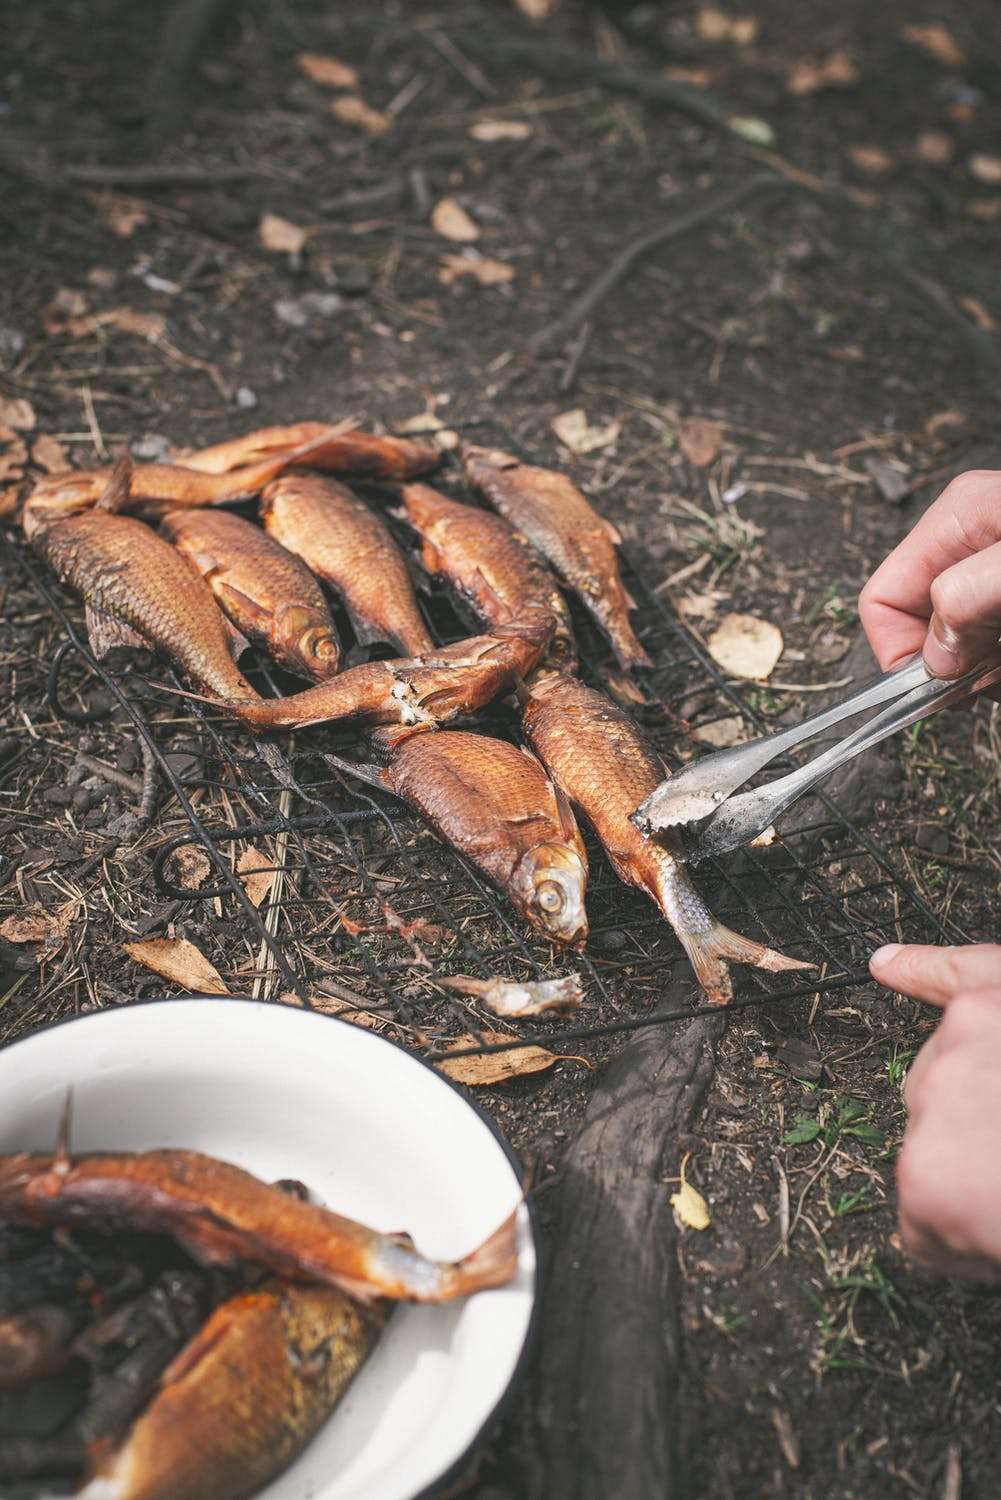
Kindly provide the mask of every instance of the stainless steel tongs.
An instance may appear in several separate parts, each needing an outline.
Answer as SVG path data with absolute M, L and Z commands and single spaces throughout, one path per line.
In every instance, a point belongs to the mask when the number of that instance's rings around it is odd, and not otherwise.
M 694 862 L 731 851 L 756 838 L 798 799 L 844 763 L 899 730 L 1001 679 L 1001 666 L 979 666 L 960 678 L 946 680 L 929 675 L 919 655 L 873 680 L 847 698 L 792 727 L 703 757 L 665 780 L 632 815 L 633 822 L 646 834 L 703 823 L 688 845 L 688 858 Z M 889 701 L 889 706 L 803 766 L 759 788 L 732 795 L 743 784 L 778 756 L 843 720 Z

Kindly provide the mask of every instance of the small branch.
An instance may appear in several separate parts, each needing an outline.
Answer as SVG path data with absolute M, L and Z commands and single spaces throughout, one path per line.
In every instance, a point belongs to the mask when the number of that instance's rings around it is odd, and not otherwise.
M 189 187 L 212 186 L 217 184 L 245 180 L 265 175 L 261 168 L 253 166 L 212 166 L 143 164 L 139 165 L 64 165 L 60 170 L 63 177 L 69 180 L 93 185 L 152 186 L 180 185 Z

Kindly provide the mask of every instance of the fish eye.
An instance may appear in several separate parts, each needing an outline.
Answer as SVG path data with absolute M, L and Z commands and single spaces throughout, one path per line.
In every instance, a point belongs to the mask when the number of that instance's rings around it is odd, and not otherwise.
M 563 907 L 563 894 L 560 888 L 555 882 L 548 881 L 540 885 L 538 892 L 538 903 L 543 910 L 550 913 L 557 913 Z

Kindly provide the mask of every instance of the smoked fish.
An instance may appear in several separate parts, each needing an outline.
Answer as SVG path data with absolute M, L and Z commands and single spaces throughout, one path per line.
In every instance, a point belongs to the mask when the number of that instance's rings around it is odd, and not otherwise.
M 186 467 L 218 475 L 324 438 L 303 461 L 310 467 L 348 476 L 402 481 L 433 469 L 440 463 L 442 455 L 437 448 L 409 439 L 374 435 L 357 430 L 351 423 L 341 423 L 334 427 L 320 422 L 308 421 L 286 426 L 265 428 L 219 444 L 184 454 L 181 460 Z
M 159 531 L 205 580 L 221 608 L 243 636 L 292 673 L 321 682 L 335 675 L 339 668 L 340 650 L 335 624 L 319 582 L 302 561 L 252 523 L 224 510 L 171 511 L 160 523 Z
M 118 1445 L 99 1450 L 90 1481 L 78 1493 L 78 1500 L 240 1500 L 255 1494 L 301 1453 L 332 1412 L 377 1341 L 386 1320 L 385 1303 L 362 1307 L 334 1287 L 271 1282 L 223 1302 L 163 1373 L 153 1398 Z
M 401 515 L 417 533 L 422 543 L 421 561 L 427 573 L 443 577 L 483 624 L 502 624 L 518 616 L 526 606 L 548 608 L 555 616 L 556 628 L 547 659 L 569 672 L 575 669 L 576 651 L 569 611 L 555 577 L 534 548 L 501 516 L 452 500 L 424 483 L 410 483 L 400 487 Z
M 332 586 L 343 598 L 360 643 L 388 642 L 412 657 L 433 650 L 433 641 L 420 613 L 407 563 L 384 522 L 346 488 L 334 480 L 308 475 L 288 474 L 268 485 L 260 502 L 260 514 L 268 534 L 304 561 L 314 574 Z
M 434 1262 L 421 1255 L 407 1235 L 380 1233 L 263 1182 L 234 1165 L 192 1151 L 176 1150 L 69 1155 L 62 1145 L 55 1153 L 0 1156 L 0 1219 L 32 1225 L 97 1227 L 109 1233 L 126 1228 L 168 1234 L 200 1263 L 226 1266 L 245 1260 L 287 1277 L 308 1279 L 341 1288 L 366 1303 L 380 1297 L 421 1302 L 441 1302 L 509 1282 L 517 1268 L 516 1215 L 512 1214 L 485 1242 L 457 1263 Z
M 632 629 L 628 615 L 633 603 L 622 581 L 615 549 L 621 539 L 614 525 L 597 513 L 583 495 L 563 473 L 524 464 L 505 452 L 464 444 L 461 455 L 467 477 L 495 509 L 547 559 L 568 588 L 576 592 L 608 638 L 622 668 L 651 667 L 651 660 Z
M 528 740 L 557 785 L 591 823 L 620 879 L 647 892 L 675 931 L 710 1002 L 725 1003 L 733 997 L 727 960 L 774 971 L 813 968 L 729 930 L 714 918 L 695 889 L 681 858 L 681 845 L 648 841 L 630 821 L 630 814 L 665 777 L 661 760 L 628 715 L 604 696 L 571 676 L 539 676 L 524 688 L 523 723 Z

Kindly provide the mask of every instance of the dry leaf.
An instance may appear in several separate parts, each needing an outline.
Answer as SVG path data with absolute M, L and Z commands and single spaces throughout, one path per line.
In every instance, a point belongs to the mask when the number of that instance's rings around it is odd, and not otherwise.
M 142 313 L 123 306 L 79 317 L 69 317 L 60 322 L 52 316 L 47 324 L 47 330 L 51 333 L 65 333 L 73 337 L 85 337 L 106 326 L 141 337 L 152 343 L 156 343 L 163 339 L 166 333 L 166 319 L 159 313 Z
M 974 200 L 968 203 L 965 210 L 969 215 L 982 221 L 992 222 L 1001 218 L 1001 197 Z
M 260 220 L 259 229 L 259 238 L 262 245 L 266 250 L 296 256 L 300 254 L 307 238 L 307 230 L 276 214 L 265 213 Z
M 690 418 L 680 423 L 677 432 L 678 444 L 685 457 L 697 467 L 706 467 L 712 463 L 719 454 L 723 429 L 721 423 L 712 419 Z
M 964 295 L 959 297 L 960 304 L 970 316 L 979 328 L 990 333 L 997 331 L 998 323 L 992 314 L 979 299 L 971 295 Z
M 211 864 L 203 851 L 194 845 L 182 845 L 170 856 L 168 873 L 174 883 L 187 890 L 198 890 L 211 873 Z
M 68 470 L 70 466 L 63 445 L 50 435 L 44 433 L 33 444 L 31 450 L 32 462 L 49 473 L 60 473 Z
M 621 421 L 614 420 L 602 426 L 591 426 L 583 409 L 577 408 L 554 417 L 550 425 L 559 440 L 574 454 L 581 455 L 609 446 L 617 440 L 621 429 Z
M 538 22 L 546 19 L 555 7 L 556 0 L 515 0 L 515 4 L 521 13 L 531 20 Z
M 36 417 L 32 404 L 26 398 L 6 398 L 0 397 L 0 424 L 16 430 L 29 431 L 35 427 Z
M 433 445 L 444 451 L 456 450 L 460 443 L 459 434 L 450 428 L 432 411 L 425 411 L 401 423 L 399 430 L 403 432 L 423 433 L 428 437 Z
M 868 145 L 861 145 L 849 148 L 849 155 L 853 163 L 861 170 L 871 175 L 881 175 L 892 170 L 895 164 L 893 157 L 880 147 Z
M 904 39 L 919 47 L 929 55 L 947 67 L 959 69 L 963 67 L 966 60 L 965 55 L 946 26 L 941 23 L 933 23 L 926 25 L 909 25 L 904 27 L 902 34 Z
M 533 134 L 533 127 L 525 121 L 495 119 L 485 119 L 474 123 L 469 129 L 469 135 L 476 140 L 487 143 L 509 140 L 522 140 L 530 138 Z
M 931 165 L 944 165 L 950 161 L 954 153 L 954 140 L 943 131 L 930 130 L 920 133 L 914 146 L 916 153 L 920 159 Z
M 228 994 L 229 990 L 216 969 L 194 944 L 184 938 L 159 938 L 122 944 L 123 951 L 139 963 L 190 993 Z
M 359 95 L 346 95 L 330 103 L 330 110 L 341 123 L 361 129 L 374 136 L 381 136 L 388 131 L 392 123 L 392 117 L 369 106 Z
M 26 907 L 21 912 L 10 915 L 0 925 L 0 936 L 13 945 L 40 943 L 46 949 L 56 948 L 64 941 L 78 906 L 76 900 L 70 900 L 54 912 L 49 912 L 36 903 Z
M 482 285 L 487 286 L 499 285 L 509 283 L 514 277 L 514 268 L 496 259 L 490 257 L 465 253 L 447 254 L 443 259 L 438 274 L 439 281 L 449 286 L 462 277 L 472 277 Z
M 706 1201 L 703 1196 L 682 1178 L 678 1191 L 671 1194 L 670 1201 L 678 1227 L 703 1231 L 711 1226 L 711 1216 Z
M 139 200 L 113 193 L 102 193 L 97 199 L 97 211 L 99 220 L 116 235 L 123 238 L 131 237 L 137 228 L 148 222 L 149 215 L 145 207 Z
M 758 19 L 753 16 L 732 17 L 713 6 L 702 6 L 697 13 L 695 21 L 696 32 L 700 39 L 708 42 L 732 41 L 739 45 L 748 45 L 755 40 L 759 29 Z
M 259 907 L 270 891 L 277 872 L 272 866 L 272 861 L 255 846 L 251 844 L 240 854 L 236 864 L 236 869 L 241 878 L 247 897 L 255 907 Z
M 496 978 L 486 981 L 463 975 L 439 977 L 435 982 L 442 986 L 480 1000 L 495 1014 L 509 1018 L 524 1018 L 552 1011 L 573 1011 L 579 1009 L 583 999 L 582 981 L 578 973 L 560 978 L 541 981 L 521 982 Z
M 730 597 L 725 591 L 711 589 L 704 592 L 689 594 L 673 601 L 677 612 L 687 619 L 711 619 L 717 612 L 720 604 Z
M 739 716 L 728 716 L 694 729 L 693 736 L 698 742 L 710 745 L 716 748 L 726 748 L 739 743 L 746 737 L 746 726 Z
M 725 616 L 707 642 L 709 653 L 717 663 L 733 676 L 754 680 L 766 679 L 772 672 L 782 653 L 784 646 L 782 634 L 774 624 L 747 614 L 731 613 Z
M 332 996 L 317 992 L 310 996 L 310 1007 L 323 1014 L 339 1017 L 348 1023 L 372 1030 L 383 1030 L 387 1024 L 387 1019 L 369 1011 Z M 281 999 L 287 1003 L 302 1004 L 298 997 L 290 994 L 282 994 Z
M 454 242 L 470 243 L 479 239 L 481 231 L 479 227 L 457 200 L 451 197 L 444 197 L 436 204 L 431 214 L 431 224 L 440 235 Z
M 1001 185 L 1001 156 L 984 153 L 976 153 L 969 158 L 968 166 L 970 172 L 978 181 L 991 186 Z
M 295 60 L 300 71 L 316 83 L 336 89 L 357 89 L 359 82 L 358 73 L 354 68 L 334 57 L 310 53 L 300 53 Z
M 547 1070 L 558 1060 L 557 1056 L 545 1048 L 537 1046 L 527 1046 L 500 1053 L 464 1057 L 453 1062 L 440 1061 L 435 1064 L 437 1068 L 455 1081 L 472 1086 L 495 1084 L 517 1076 L 531 1074 Z M 508 1042 L 513 1040 L 508 1034 L 486 1030 L 478 1038 L 470 1034 L 461 1036 L 448 1044 L 447 1051 L 461 1050 L 478 1045 Z
M 858 82 L 859 76 L 857 67 L 847 50 L 842 47 L 821 60 L 802 60 L 793 66 L 787 76 L 787 86 L 790 92 L 798 96 L 806 96 L 827 88 L 836 87 L 850 87 Z

